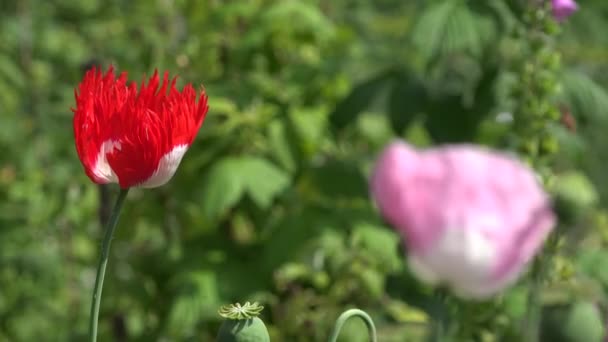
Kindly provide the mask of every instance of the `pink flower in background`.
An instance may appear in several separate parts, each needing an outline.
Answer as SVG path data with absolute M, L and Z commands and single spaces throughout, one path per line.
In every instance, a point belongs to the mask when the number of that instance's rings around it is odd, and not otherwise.
M 384 217 L 402 236 L 407 248 L 409 265 L 413 273 L 426 283 L 446 285 L 461 297 L 482 299 L 494 295 L 516 280 L 526 265 L 540 249 L 556 222 L 548 197 L 537 180 L 534 172 L 514 158 L 471 145 L 455 145 L 420 151 L 400 141 L 390 144 L 380 155 L 371 178 L 371 192 Z
M 552 0 L 552 7 L 553 15 L 557 21 L 563 21 L 575 12 L 578 8 L 577 3 L 573 0 Z

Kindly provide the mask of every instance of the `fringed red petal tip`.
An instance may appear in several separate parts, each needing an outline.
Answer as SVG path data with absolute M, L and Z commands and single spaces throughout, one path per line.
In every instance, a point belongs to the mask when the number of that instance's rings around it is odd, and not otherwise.
M 127 83 L 127 74 L 123 72 L 117 78 L 114 74 L 114 69 L 111 65 L 104 76 L 102 70 L 95 67 L 87 71 L 83 79 L 75 91 L 76 106 L 72 109 L 74 113 L 73 122 L 76 150 L 87 175 L 94 182 L 99 184 L 119 183 L 121 188 L 138 187 L 150 188 L 160 186 L 166 183 L 172 178 L 184 155 L 200 129 L 208 110 L 207 97 L 203 89 L 198 95 L 190 83 L 180 91 L 175 87 L 176 77 L 169 81 L 169 73 L 165 71 L 161 82 L 157 69 L 149 80 L 144 79 L 139 87 L 135 82 Z

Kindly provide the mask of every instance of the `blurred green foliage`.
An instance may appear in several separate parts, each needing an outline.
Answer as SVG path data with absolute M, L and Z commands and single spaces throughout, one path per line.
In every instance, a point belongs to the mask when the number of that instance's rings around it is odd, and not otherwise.
M 180 75 L 179 83 L 203 84 L 210 97 L 210 111 L 199 135 L 171 183 L 159 189 L 131 191 L 115 237 L 102 301 L 100 341 L 212 341 L 220 325 L 217 308 L 233 301 L 258 300 L 268 308 L 262 313 L 274 341 L 322 341 L 340 312 L 353 305 L 367 310 L 378 324 L 381 341 L 421 341 L 436 307 L 431 291 L 414 280 L 406 268 L 398 237 L 382 222 L 369 199 L 366 179 L 373 157 L 388 140 L 400 136 L 419 146 L 450 142 L 474 142 L 505 149 L 511 127 L 510 112 L 516 99 L 514 67 L 525 54 L 521 38 L 520 1 L 280 0 L 224 1 L 150 0 L 22 0 L 0 2 L 0 166 L 0 341 L 78 341 L 84 339 L 102 227 L 118 187 L 93 185 L 85 176 L 74 150 L 71 122 L 74 90 L 86 67 L 112 64 L 136 81 L 156 68 Z M 608 289 L 608 185 L 605 174 L 608 157 L 607 55 L 608 5 L 604 0 L 587 0 L 563 28 L 557 47 L 562 54 L 558 104 L 564 124 L 549 127 L 561 146 L 554 167 L 559 202 L 568 208 L 561 228 L 566 232 L 551 266 L 552 280 L 545 290 L 546 326 L 573 342 L 581 332 L 589 342 L 601 336 Z M 490 303 L 459 305 L 462 341 L 517 341 L 527 302 L 524 282 Z M 349 323 L 342 341 L 366 341 L 361 322 Z

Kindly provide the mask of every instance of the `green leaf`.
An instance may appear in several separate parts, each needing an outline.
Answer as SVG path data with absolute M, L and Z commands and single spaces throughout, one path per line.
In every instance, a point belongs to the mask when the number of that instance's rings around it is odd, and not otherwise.
M 601 342 L 604 336 L 604 324 L 596 304 L 588 302 L 582 302 L 571 303 L 573 304 L 551 306 L 543 309 L 541 336 L 541 341 L 574 342 Z
M 273 199 L 289 185 L 290 179 L 288 175 L 283 171 L 267 160 L 262 158 L 248 156 L 242 157 L 239 161 L 239 168 L 238 173 L 248 194 L 257 205 L 263 209 L 267 209 L 271 204 Z
M 580 302 L 575 304 L 574 304 L 570 311 L 565 329 L 566 334 L 570 341 L 575 341 L 602 342 L 604 335 L 604 323 L 597 307 L 594 303 L 584 302 Z
M 553 190 L 555 194 L 555 208 L 560 217 L 565 222 L 573 222 L 588 210 L 592 208 L 597 203 L 598 195 L 593 185 L 587 177 L 587 176 L 580 172 L 572 171 L 557 176 L 556 182 Z
M 394 132 L 399 135 L 403 133 L 416 118 L 418 114 L 424 112 L 427 99 L 427 94 L 423 82 L 410 74 L 405 74 L 398 78 L 392 88 L 389 96 L 388 105 L 388 113 L 391 126 Z
M 303 37 L 307 33 L 316 36 L 320 39 L 328 36 L 333 30 L 333 25 L 318 7 L 305 2 L 295 1 L 282 1 L 271 7 L 268 11 L 264 11 L 261 22 L 264 27 L 275 32 L 289 32 L 298 33 Z
M 448 19 L 457 3 L 456 1 L 451 0 L 447 1 L 442 1 L 430 6 L 421 14 L 412 34 L 414 44 L 427 59 L 434 55 L 438 54 L 442 46 L 446 29 L 445 26 L 448 21 Z
M 312 184 L 318 192 L 329 198 L 344 198 L 351 199 L 354 197 L 363 197 L 367 198 L 368 194 L 367 180 L 356 163 L 352 161 L 336 160 L 330 160 L 321 165 L 310 170 L 309 176 Z
M 599 281 L 604 287 L 604 288 L 608 289 L 608 267 L 598 267 L 598 265 L 608 265 L 608 252 L 601 250 L 583 250 L 578 257 L 578 266 L 581 272 Z
M 323 142 L 327 124 L 327 116 L 326 111 L 320 108 L 297 108 L 289 112 L 288 121 L 287 132 L 297 145 L 298 151 L 302 154 L 301 158 L 306 157 L 311 157 L 316 153 Z
M 13 87 L 20 89 L 25 87 L 25 77 L 23 73 L 20 69 L 18 64 L 13 60 L 7 57 L 6 55 L 0 54 L 0 81 L 3 81 L 2 78 L 5 78 L 7 82 Z
M 431 104 L 428 110 L 428 114 L 425 126 L 431 136 L 436 143 L 461 142 L 470 142 L 474 141 L 477 135 L 477 131 L 482 121 L 489 115 L 494 104 L 494 83 L 498 74 L 498 70 L 495 67 L 484 71 L 482 79 L 477 84 L 475 88 L 473 105 L 467 105 L 464 100 L 464 96 L 459 95 L 445 94 L 430 100 Z
M 416 323 L 423 324 L 428 322 L 429 320 L 428 314 L 424 311 L 418 308 L 409 305 L 402 301 L 389 298 L 384 302 L 384 304 L 389 315 L 398 322 L 403 324 L 408 323 Z
M 411 123 L 404 135 L 406 140 L 413 145 L 422 148 L 428 147 L 433 144 L 432 139 L 429 133 L 426 129 L 424 124 L 420 118 Z
M 373 150 L 380 150 L 394 138 L 394 133 L 390 126 L 388 118 L 386 116 L 378 115 L 375 113 L 365 112 L 360 117 L 357 123 L 357 131 L 360 135 L 362 139 L 361 140 L 366 142 Z
M 283 191 L 289 183 L 289 178 L 286 173 L 265 159 L 251 156 L 226 157 L 214 165 L 207 176 L 202 195 L 204 213 L 209 218 L 214 219 L 222 215 L 229 209 L 238 203 L 244 193 L 247 193 L 260 208 L 266 209 L 279 192 Z
M 430 135 L 436 143 L 471 142 L 475 137 L 476 120 L 469 119 L 470 113 L 464 105 L 462 97 L 457 95 L 448 95 L 433 100 L 428 112 L 427 120 L 425 122 L 425 127 Z
M 276 286 L 281 290 L 286 290 L 288 285 L 296 281 L 303 280 L 307 280 L 312 277 L 313 271 L 309 265 L 304 264 L 300 263 L 291 262 L 283 265 L 277 270 L 274 275 Z
M 384 293 L 385 279 L 385 275 L 378 270 L 371 268 L 362 268 L 355 271 L 357 276 L 361 282 L 361 284 L 369 297 L 374 300 L 380 300 L 380 299 Z
M 457 52 L 465 52 L 475 56 L 480 56 L 484 41 L 491 41 L 487 36 L 483 37 L 489 33 L 487 19 L 471 11 L 466 2 L 459 0 L 446 0 L 434 4 L 428 7 L 421 15 L 415 27 L 412 35 L 414 44 L 426 59 L 430 61 L 437 57 L 451 54 Z
M 515 287 L 505 293 L 503 300 L 503 305 L 505 312 L 510 316 L 518 319 L 524 316 L 528 307 L 528 292 L 525 288 L 519 287 Z
M 563 98 L 571 107 L 572 112 L 581 124 L 587 124 L 594 125 L 597 120 L 605 121 L 608 117 L 608 93 L 598 84 L 584 74 L 571 71 L 563 73 L 561 83 L 563 87 Z
M 222 215 L 239 201 L 242 196 L 245 189 L 245 185 L 243 180 L 240 175 L 242 166 L 239 158 L 229 157 L 221 160 L 214 164 L 206 178 L 202 194 L 202 208 L 206 218 L 215 219 Z
M 400 239 L 395 232 L 386 227 L 367 223 L 358 223 L 355 227 L 352 233 L 352 241 L 353 245 L 358 246 L 370 254 L 372 260 L 378 264 L 384 271 L 389 272 L 399 269 L 402 264 L 402 257 L 398 251 L 398 247 Z
M 334 110 L 330 115 L 330 122 L 333 128 L 337 130 L 341 130 L 349 124 L 356 122 L 357 119 L 361 112 L 365 110 L 379 93 L 388 83 L 392 78 L 394 76 L 392 71 L 385 71 L 366 81 L 358 85 L 340 102 L 339 102 Z
M 216 278 L 216 273 L 209 271 L 198 271 L 178 276 L 174 281 L 175 286 L 177 286 L 177 294 L 171 307 L 169 314 L 169 331 L 178 336 L 187 336 L 193 332 L 196 325 L 201 319 L 207 319 L 216 318 L 216 310 L 220 303 Z
M 492 20 L 500 24 L 502 31 L 506 33 L 512 32 L 512 30 L 517 23 L 517 18 L 515 14 L 509 7 L 509 5 L 503 0 L 489 0 L 481 2 L 471 2 L 469 3 L 472 9 L 481 14 L 487 15 L 487 16 L 492 18 Z
M 549 131 L 551 135 L 557 138 L 559 145 L 560 153 L 563 157 L 564 160 L 572 161 L 574 165 L 578 166 L 585 162 L 585 157 L 588 153 L 588 148 L 586 145 L 585 136 L 578 134 L 574 134 L 567 129 L 567 128 L 560 125 L 554 125 L 549 127 Z
M 310 249 L 317 249 L 320 244 L 322 249 L 326 253 L 330 254 L 344 252 L 343 244 L 344 238 L 342 232 L 338 233 L 337 225 L 325 211 L 316 210 L 309 205 L 302 210 L 292 212 L 275 223 L 268 228 L 268 233 L 262 253 L 262 260 L 261 264 L 273 270 L 279 267 L 283 264 L 295 260 L 299 260 L 304 256 L 311 253 Z
M 479 56 L 481 52 L 482 37 L 480 33 L 485 31 L 479 29 L 484 27 L 478 22 L 479 18 L 473 14 L 469 8 L 461 0 L 459 5 L 455 6 L 446 23 L 444 34 L 443 54 L 448 54 L 459 51 L 465 51 L 475 56 Z
M 287 132 L 285 120 L 275 120 L 268 127 L 268 139 L 269 145 L 274 157 L 281 166 L 286 170 L 292 172 L 297 168 L 296 152 L 297 153 L 292 145 L 290 137 Z

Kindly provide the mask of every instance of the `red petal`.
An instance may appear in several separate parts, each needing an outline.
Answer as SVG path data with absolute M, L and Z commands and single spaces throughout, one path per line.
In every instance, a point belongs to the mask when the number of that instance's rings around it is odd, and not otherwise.
M 88 176 L 96 183 L 106 183 L 112 181 L 100 173 L 99 166 L 100 151 L 103 144 L 109 141 L 114 142 L 115 148 L 106 153 L 107 162 L 117 177 L 121 187 L 125 188 L 139 185 L 151 177 L 157 169 L 161 158 L 178 146 L 190 146 L 202 123 L 208 110 L 207 97 L 203 90 L 197 100 L 197 93 L 189 83 L 180 93 L 175 87 L 175 78 L 169 83 L 169 73 L 165 72 L 161 84 L 157 70 L 147 83 L 143 80 L 138 90 L 136 83 L 126 84 L 126 73 L 116 79 L 111 66 L 105 76 L 95 68 L 88 71 L 75 93 L 76 101 L 73 121 L 77 152 Z

